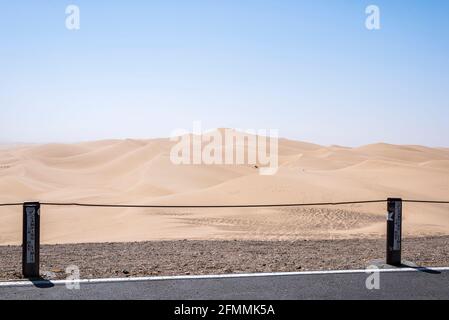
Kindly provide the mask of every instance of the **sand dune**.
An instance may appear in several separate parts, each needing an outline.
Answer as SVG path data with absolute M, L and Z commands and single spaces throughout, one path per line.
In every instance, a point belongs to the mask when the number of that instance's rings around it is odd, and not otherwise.
M 443 199 L 449 198 L 449 149 L 418 146 L 403 146 L 381 143 L 352 148 L 341 146 L 324 146 L 285 139 L 279 139 L 279 170 L 275 176 L 261 176 L 254 165 L 173 165 L 168 156 L 174 143 L 167 139 L 148 140 L 110 140 L 71 144 L 64 144 L 0 146 L 0 202 L 20 202 L 32 200 L 66 202 L 174 204 L 179 205 L 212 204 L 276 203 L 323 201 L 345 201 L 362 199 L 381 199 L 393 196 L 406 198 Z M 46 243 L 128 241 L 167 239 L 252 239 L 261 240 L 310 238 L 317 239 L 365 237 L 381 237 L 385 231 L 385 204 L 314 208 L 246 209 L 163 209 L 104 209 L 57 207 L 43 207 L 42 212 L 42 241 Z M 405 204 L 404 231 L 407 235 L 421 236 L 449 234 L 449 206 Z M 18 244 L 21 240 L 21 208 L 0 208 L 0 244 Z

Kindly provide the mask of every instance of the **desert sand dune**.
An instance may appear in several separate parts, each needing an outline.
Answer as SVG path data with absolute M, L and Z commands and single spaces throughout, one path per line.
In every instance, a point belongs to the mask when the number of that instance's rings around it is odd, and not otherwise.
M 403 146 L 380 143 L 354 148 L 334 145 L 330 147 L 279 138 L 279 170 L 275 176 L 261 176 L 255 165 L 174 165 L 170 160 L 170 151 L 174 143 L 167 139 L 147 140 L 109 140 L 69 144 L 27 145 L 0 145 L 0 202 L 19 202 L 35 200 L 57 202 L 125 203 L 176 205 L 257 204 L 383 199 L 391 196 L 415 199 L 449 199 L 449 149 L 418 146 Z M 317 239 L 379 237 L 385 233 L 385 204 L 367 204 L 335 207 L 240 209 L 121 209 L 62 207 L 42 207 L 42 242 L 50 243 L 132 241 L 171 239 L 253 239 L 257 240 L 290 239 Z M 404 204 L 404 231 L 407 236 L 449 235 L 449 205 Z M 0 209 L 0 244 L 19 244 L 21 240 L 21 207 L 5 207 Z M 245 144 L 237 148 L 248 148 Z

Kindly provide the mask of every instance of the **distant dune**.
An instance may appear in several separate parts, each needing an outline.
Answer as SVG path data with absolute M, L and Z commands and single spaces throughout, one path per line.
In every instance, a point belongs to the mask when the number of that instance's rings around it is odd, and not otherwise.
M 449 149 L 418 146 L 403 146 L 380 143 L 354 148 L 339 146 L 323 146 L 284 139 L 279 140 L 279 170 L 275 176 L 262 176 L 254 165 L 173 165 L 168 155 L 174 143 L 167 139 L 149 140 L 109 140 L 66 145 L 62 144 L 0 146 L 0 202 L 20 202 L 33 200 L 62 202 L 73 201 L 97 203 L 121 203 L 186 205 L 307 202 L 318 201 L 343 201 L 386 198 L 390 196 L 420 199 L 449 199 Z M 54 207 L 42 209 L 42 238 L 44 243 L 132 241 L 171 239 L 249 239 L 264 240 L 313 238 L 317 239 L 379 237 L 385 233 L 385 204 L 372 204 L 321 208 L 157 210 Z M 420 236 L 449 234 L 449 206 L 406 204 L 404 210 L 404 231 L 406 235 Z M 0 244 L 18 244 L 21 240 L 21 208 L 0 208 Z

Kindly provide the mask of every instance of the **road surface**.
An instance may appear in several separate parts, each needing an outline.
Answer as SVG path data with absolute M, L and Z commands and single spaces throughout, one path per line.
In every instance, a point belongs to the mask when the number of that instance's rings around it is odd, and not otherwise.
M 312 272 L 277 274 L 226 276 L 178 277 L 128 279 L 116 280 L 109 279 L 83 280 L 79 284 L 79 290 L 74 289 L 68 290 L 64 281 L 48 282 L 44 281 L 26 284 L 16 282 L 12 283 L 0 283 L 0 299 L 138 299 L 189 300 L 207 299 L 218 300 L 244 300 L 253 299 L 257 300 L 310 299 L 449 299 L 449 268 L 436 268 L 429 270 L 383 270 L 375 275 L 378 276 L 380 288 L 368 290 L 366 286 L 367 278 L 371 276 L 369 283 L 376 285 L 374 274 L 362 271 Z

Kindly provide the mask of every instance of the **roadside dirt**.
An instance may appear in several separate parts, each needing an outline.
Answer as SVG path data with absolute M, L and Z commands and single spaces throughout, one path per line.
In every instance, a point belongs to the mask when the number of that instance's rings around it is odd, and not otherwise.
M 169 241 L 122 243 L 69 244 L 59 245 L 44 245 L 41 249 L 41 274 L 46 279 L 63 279 L 67 277 L 66 268 L 74 264 L 79 268 L 81 278 L 148 276 L 155 275 L 190 275 L 259 272 L 284 272 L 314 270 L 366 268 L 372 260 L 385 257 L 385 239 L 353 239 L 352 240 L 294 241 Z M 449 265 L 449 237 L 440 237 L 414 238 L 405 239 L 403 243 L 403 258 L 425 267 Z M 0 246 L 0 280 L 21 279 L 21 246 Z

